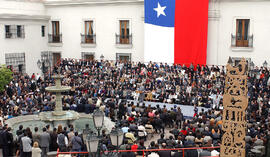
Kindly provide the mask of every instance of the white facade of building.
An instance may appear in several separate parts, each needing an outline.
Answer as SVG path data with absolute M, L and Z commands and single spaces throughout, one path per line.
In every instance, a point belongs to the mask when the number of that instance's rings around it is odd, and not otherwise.
M 24 67 L 27 73 L 39 72 L 36 62 L 47 54 L 54 63 L 57 57 L 68 58 L 87 58 L 83 54 L 92 55 L 95 59 L 99 59 L 102 54 L 107 60 L 115 60 L 127 56 L 133 61 L 144 61 L 144 4 L 143 0 L 42 0 L 0 0 L 0 64 L 7 64 L 17 66 L 22 63 L 22 59 L 17 59 L 24 57 L 25 63 Z M 270 55 L 270 46 L 268 39 L 270 35 L 270 4 L 270 0 L 210 0 L 209 9 L 208 43 L 207 54 L 207 64 L 224 65 L 227 61 L 229 56 L 234 57 L 245 57 L 251 59 L 257 65 L 261 65 L 266 59 L 269 63 Z M 247 28 L 248 45 L 243 46 L 235 45 L 235 40 L 231 39 L 236 35 L 237 29 L 237 19 L 245 20 L 249 20 Z M 128 38 L 127 42 L 123 40 L 119 43 L 119 37 L 115 36 L 120 34 L 120 21 L 128 21 L 128 24 L 123 24 L 123 27 L 128 27 L 126 34 Z M 82 42 L 85 38 L 86 28 L 85 21 L 93 21 L 91 26 L 93 37 L 89 38 L 92 42 L 88 43 Z M 54 21 L 59 21 L 58 28 L 59 26 L 57 42 L 51 42 L 52 38 L 47 34 L 53 34 L 54 30 L 52 23 Z M 14 29 L 15 34 L 18 33 L 18 25 L 20 28 L 20 36 L 11 36 L 6 30 L 6 25 Z M 45 37 L 42 36 L 42 25 L 43 25 Z M 18 54 L 24 53 L 23 56 Z

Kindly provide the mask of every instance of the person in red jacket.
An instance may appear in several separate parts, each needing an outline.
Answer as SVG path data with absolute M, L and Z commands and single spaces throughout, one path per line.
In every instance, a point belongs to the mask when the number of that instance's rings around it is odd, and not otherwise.
M 187 131 L 184 127 L 180 132 L 181 133 L 185 136 L 187 135 Z

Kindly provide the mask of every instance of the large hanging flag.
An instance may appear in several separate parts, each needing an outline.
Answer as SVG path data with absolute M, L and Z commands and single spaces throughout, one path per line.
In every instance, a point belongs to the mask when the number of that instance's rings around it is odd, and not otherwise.
M 162 62 L 180 64 L 184 64 L 189 65 L 191 62 L 193 65 L 200 64 L 206 64 L 207 39 L 208 21 L 208 0 L 144 0 L 145 10 L 145 23 L 144 28 L 145 32 L 144 59 L 147 62 L 151 61 L 158 62 Z

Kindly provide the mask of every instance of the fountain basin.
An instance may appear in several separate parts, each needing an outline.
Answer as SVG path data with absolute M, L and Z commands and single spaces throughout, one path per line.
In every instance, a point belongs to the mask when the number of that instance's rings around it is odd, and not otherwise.
M 56 86 L 52 86 L 50 87 L 46 87 L 45 90 L 49 92 L 54 92 L 58 93 L 67 91 L 71 90 L 71 87 L 67 86 L 62 86 L 58 87 Z
M 60 116 L 52 120 L 46 119 L 51 116 L 52 112 L 45 112 L 39 113 L 43 115 L 28 115 L 15 117 L 7 120 L 6 123 L 12 128 L 12 132 L 15 138 L 16 134 L 16 132 L 19 128 L 19 125 L 23 125 L 24 129 L 28 127 L 33 131 L 35 127 L 39 127 L 39 132 L 42 132 L 42 128 L 46 126 L 46 125 L 50 125 L 51 127 L 51 131 L 53 127 L 57 128 L 59 124 L 60 125 L 64 126 L 63 127 L 67 126 L 70 124 L 72 124 L 77 132 L 82 133 L 84 128 L 87 123 L 92 131 L 96 132 L 94 125 L 92 114 L 79 113 L 75 112 L 75 113 L 79 114 L 77 119 L 71 119 L 67 120 L 62 118 L 71 118 L 71 116 L 74 111 L 70 111 L 68 114 L 67 112 L 65 116 Z M 104 126 L 105 127 L 101 128 L 106 130 L 106 132 L 110 132 L 112 128 L 113 128 L 115 124 L 108 117 L 104 117 Z M 42 120 L 41 118 L 45 118 L 44 117 L 46 118 Z

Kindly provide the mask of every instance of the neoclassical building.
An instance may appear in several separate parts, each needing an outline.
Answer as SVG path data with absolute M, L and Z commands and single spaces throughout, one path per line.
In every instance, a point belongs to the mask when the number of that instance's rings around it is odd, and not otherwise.
M 26 73 L 40 72 L 36 62 L 39 60 L 49 60 L 51 64 L 55 64 L 59 58 L 98 59 L 102 56 L 109 60 L 128 60 L 144 62 L 144 0 L 0 0 L 0 64 L 12 65 L 13 69 L 28 72 Z M 253 61 L 256 65 L 260 65 L 266 60 L 270 60 L 270 46 L 269 42 L 270 30 L 270 0 L 210 0 L 209 5 L 207 59 L 207 64 L 224 65 L 227 61 L 230 55 L 233 60 L 237 61 L 242 57 L 246 57 L 249 61 Z

